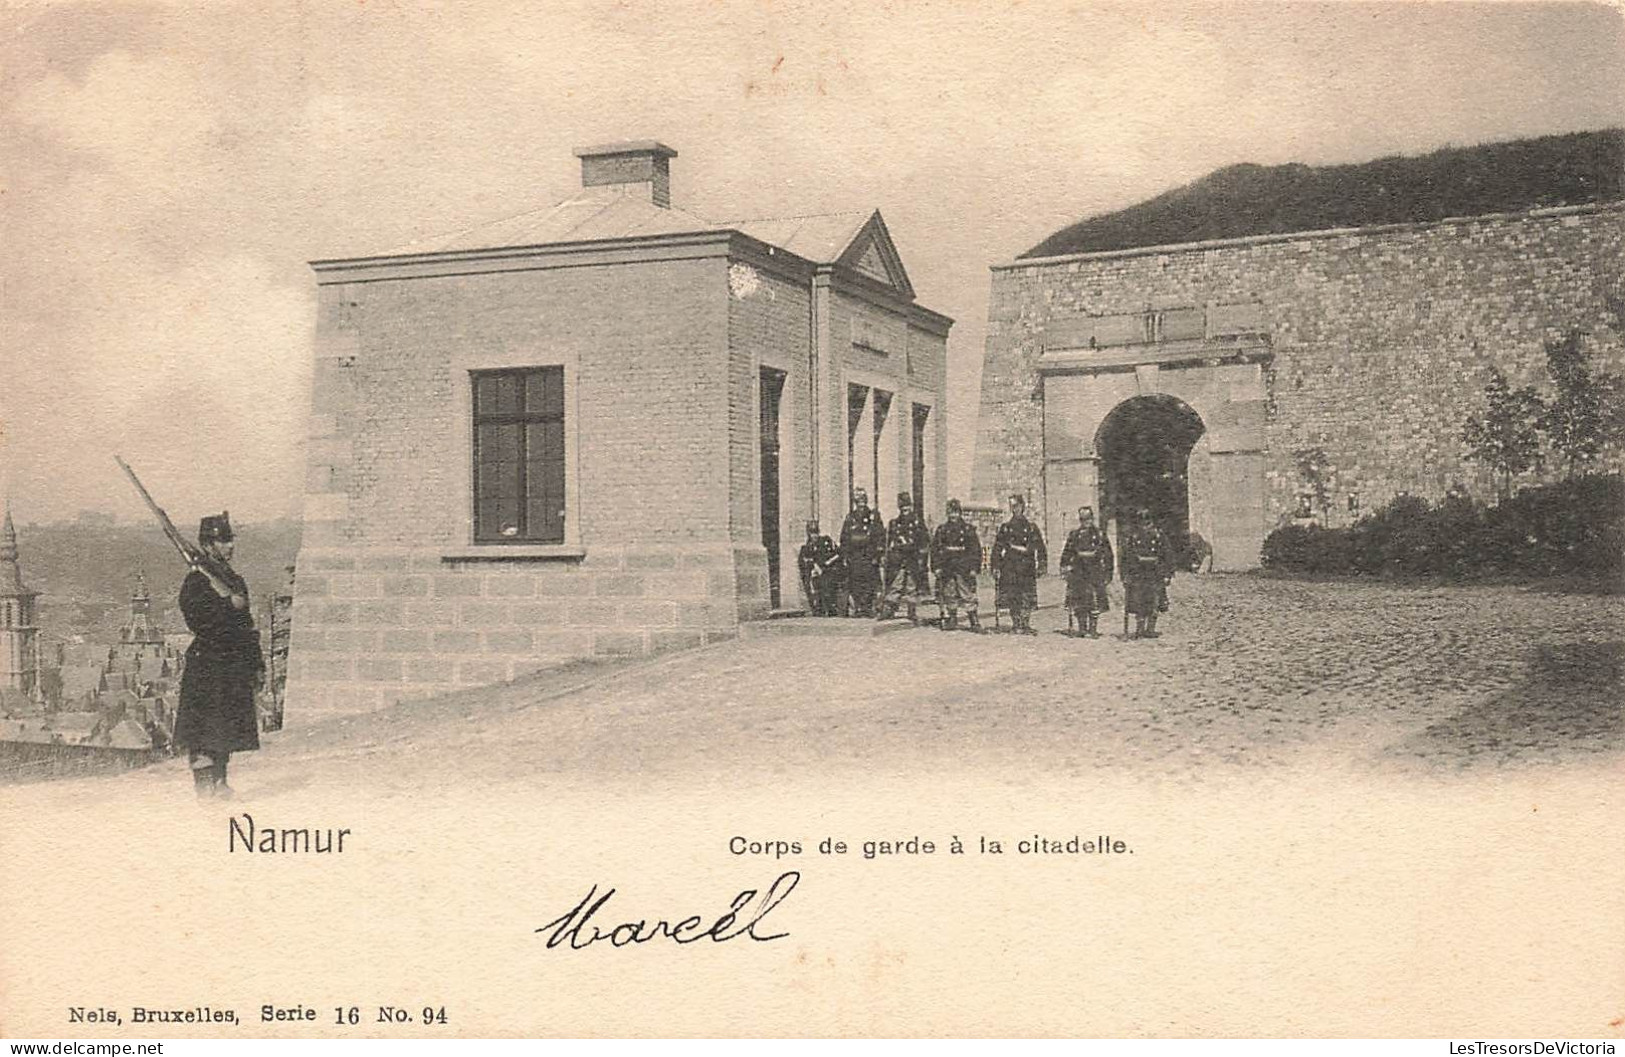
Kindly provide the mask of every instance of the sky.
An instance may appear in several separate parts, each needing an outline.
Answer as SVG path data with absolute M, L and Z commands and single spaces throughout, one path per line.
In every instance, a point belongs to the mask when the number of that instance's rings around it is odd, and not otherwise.
M 674 146 L 673 202 L 709 219 L 880 208 L 922 303 L 958 320 L 949 343 L 950 489 L 962 493 L 969 481 L 991 264 L 1009 260 L 1070 221 L 1134 203 L 1234 162 L 1331 164 L 1464 144 L 1625 124 L 1625 21 L 1618 7 L 1591 4 L 1349 3 L 1090 4 L 997 0 L 844 3 L 749 0 L 411 4 L 382 1 L 48 4 L 4 0 L 0 20 L 0 484 L 19 523 L 57 521 L 91 509 L 134 521 L 147 515 L 111 460 L 122 453 L 181 525 L 223 508 L 239 523 L 299 514 L 315 310 L 314 259 L 374 253 L 558 202 L 580 186 L 575 146 L 649 137 Z

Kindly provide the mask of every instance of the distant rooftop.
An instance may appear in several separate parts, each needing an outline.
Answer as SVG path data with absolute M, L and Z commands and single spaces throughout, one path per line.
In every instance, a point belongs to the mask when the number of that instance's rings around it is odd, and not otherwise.
M 1613 201 L 1625 198 L 1625 130 L 1616 128 L 1438 150 L 1420 156 L 1393 156 L 1362 163 L 1330 166 L 1239 164 L 1220 169 L 1196 181 L 1122 210 L 1087 218 L 1058 231 L 1020 256 L 1026 259 L 1261 235 L 1413 222 Z

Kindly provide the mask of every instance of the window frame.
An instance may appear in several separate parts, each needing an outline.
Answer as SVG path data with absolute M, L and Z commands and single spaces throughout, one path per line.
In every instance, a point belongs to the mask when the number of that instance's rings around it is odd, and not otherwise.
M 560 546 L 568 539 L 568 514 L 570 506 L 570 474 L 566 438 L 569 417 L 563 365 L 520 366 L 469 370 L 470 436 L 470 513 L 472 542 L 479 546 L 513 547 Z M 515 463 L 517 479 L 518 534 L 510 537 L 491 531 L 482 534 L 480 516 L 481 455 L 480 436 L 482 426 L 518 425 L 518 457 Z M 532 485 L 529 445 L 530 426 L 555 424 L 559 426 L 560 448 L 557 454 L 560 476 L 560 501 L 564 504 L 556 534 L 537 534 L 529 524 L 529 497 Z M 481 381 L 515 378 L 520 382 L 517 411 L 481 411 L 478 392 Z M 559 395 L 559 410 L 528 411 L 525 406 L 532 377 L 544 375 L 555 372 Z
M 579 560 L 587 556 L 586 544 L 581 535 L 583 504 L 580 440 L 582 418 L 579 389 L 579 355 L 569 346 L 541 353 L 520 347 L 468 346 L 452 355 L 449 410 L 456 425 L 451 433 L 460 454 L 453 464 L 455 473 L 444 483 L 453 490 L 447 496 L 448 542 L 440 547 L 443 562 L 491 560 Z M 531 541 L 501 542 L 476 540 L 474 448 L 474 378 L 475 373 L 563 367 L 564 430 L 564 541 L 555 545 Z

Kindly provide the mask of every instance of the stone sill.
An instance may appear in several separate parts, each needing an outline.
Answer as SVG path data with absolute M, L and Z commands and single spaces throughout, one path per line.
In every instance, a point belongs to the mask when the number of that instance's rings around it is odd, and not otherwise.
M 459 548 L 443 551 L 440 557 L 443 562 L 486 561 L 578 561 L 584 559 L 587 553 L 585 546 L 568 544 L 546 545 L 513 545 L 492 544 Z

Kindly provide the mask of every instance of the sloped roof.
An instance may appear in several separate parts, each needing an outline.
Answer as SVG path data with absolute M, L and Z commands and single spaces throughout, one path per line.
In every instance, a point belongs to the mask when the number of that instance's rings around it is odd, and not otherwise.
M 857 237 L 874 213 L 870 212 L 848 212 L 780 218 L 765 218 L 725 222 L 717 226 L 722 230 L 737 230 L 760 241 L 788 251 L 815 264 L 834 264 Z
M 90 665 L 65 665 L 61 670 L 62 694 L 64 698 L 76 698 L 80 696 L 100 692 L 103 674 L 100 666 Z
M 677 208 L 663 208 L 625 193 L 610 193 L 594 188 L 547 208 L 504 218 L 445 236 L 427 239 L 383 256 L 454 252 L 715 231 L 724 229 Z
M 22 719 L 10 719 L 0 720 L 0 740 L 45 744 L 50 744 L 55 740 L 51 731 L 45 727 L 43 719 L 35 716 Z
M 64 741 L 71 743 L 81 742 L 95 732 L 102 719 L 102 714 L 98 712 L 59 712 L 50 717 L 46 728 L 50 733 L 62 735 Z
M 125 718 L 117 723 L 105 736 L 106 743 L 112 748 L 131 749 L 149 749 L 153 746 L 151 736 L 141 724 L 130 718 Z
M 1417 222 L 1611 201 L 1625 197 L 1625 131 L 1617 128 L 1439 150 L 1422 156 L 1394 156 L 1356 164 L 1326 166 L 1241 164 L 1223 168 L 1193 182 L 1128 208 L 1083 219 L 1056 232 L 1023 254 L 1021 258 L 1057 256 L 1251 236 Z
M 553 206 L 497 220 L 447 235 L 425 239 L 380 255 L 385 257 L 604 241 L 664 235 L 695 234 L 737 231 L 817 264 L 835 264 L 878 213 L 873 210 L 714 222 L 676 207 L 660 207 L 647 200 L 609 188 L 592 188 Z

